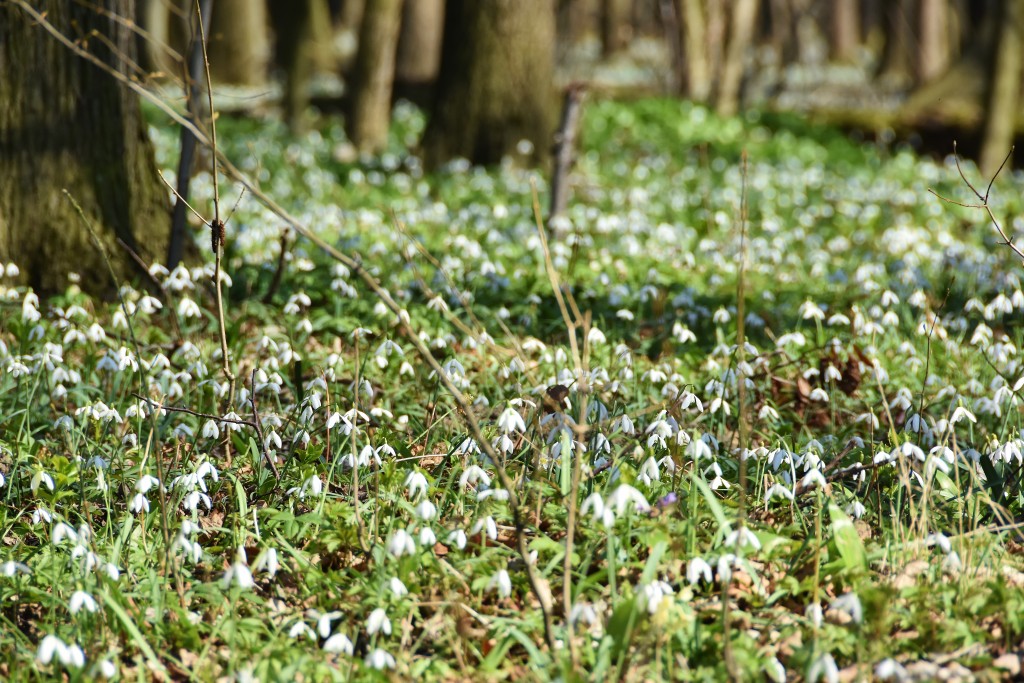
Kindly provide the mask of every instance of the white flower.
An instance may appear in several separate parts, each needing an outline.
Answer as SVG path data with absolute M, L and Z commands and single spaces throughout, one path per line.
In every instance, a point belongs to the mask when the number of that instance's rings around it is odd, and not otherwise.
M 831 654 L 826 653 L 811 663 L 807 673 L 807 679 L 808 683 L 818 683 L 816 682 L 823 679 L 828 683 L 839 683 L 839 671 L 834 659 Z
M 96 602 L 88 593 L 79 590 L 73 593 L 69 601 L 69 611 L 73 614 L 77 614 L 82 608 L 91 613 L 95 613 L 99 607 Z
M 605 506 L 604 500 L 600 493 L 594 492 L 584 500 L 580 510 L 580 514 L 584 515 L 591 511 L 595 521 L 602 521 L 606 527 L 611 527 L 615 520 L 613 511 Z
M 526 431 L 525 423 L 522 417 L 512 406 L 508 406 L 501 414 L 498 419 L 498 426 L 505 434 L 516 433 L 521 433 Z
M 371 612 L 367 622 L 366 628 L 369 635 L 374 635 L 381 631 L 386 635 L 390 635 L 392 631 L 391 623 L 385 611 L 381 608 L 377 608 Z
M 754 533 L 746 526 L 741 526 L 740 528 L 728 534 L 724 542 L 725 547 L 744 547 L 748 546 L 755 550 L 761 549 L 761 543 Z
M 413 555 L 416 551 L 416 546 L 415 539 L 410 535 L 406 529 L 399 528 L 393 532 L 387 542 L 387 549 L 390 554 L 396 557 L 400 557 L 404 555 Z
M 366 665 L 374 669 L 380 670 L 386 668 L 393 669 L 396 664 L 394 657 L 389 653 L 382 649 L 378 648 L 370 652 L 365 659 Z
M 647 608 L 649 614 L 655 614 L 663 601 L 669 598 L 674 592 L 670 585 L 666 581 L 656 581 L 643 585 L 640 594 L 641 599 L 645 600 Z
M 488 590 L 496 590 L 500 598 L 510 597 L 512 589 L 511 580 L 507 570 L 501 569 L 491 578 L 488 584 Z
M 875 676 L 882 681 L 896 681 L 900 682 L 910 680 L 908 673 L 904 667 L 898 662 L 891 658 L 887 658 L 878 663 L 875 668 Z
M 389 581 L 389 587 L 394 595 L 397 597 L 403 597 L 408 595 L 408 589 L 402 581 L 397 577 L 392 577 Z
M 302 621 L 298 621 L 290 627 L 288 633 L 290 638 L 295 639 L 304 636 L 311 640 L 316 640 L 316 633 L 309 625 Z
M 809 619 L 816 629 L 821 626 L 822 620 L 822 609 L 820 603 L 815 602 L 808 605 L 805 609 L 805 617 Z
M 792 501 L 794 498 L 794 494 L 789 488 L 778 483 L 776 483 L 769 488 L 766 492 L 764 500 L 766 507 L 772 499 L 777 497 Z
M 56 657 L 59 662 L 68 668 L 81 668 L 85 662 L 84 653 L 78 645 L 74 644 L 69 646 L 56 636 L 51 634 L 44 637 L 40 642 L 36 656 L 37 662 L 43 665 L 47 665 Z
M 461 529 L 457 529 L 451 532 L 450 532 L 446 539 L 446 545 L 453 545 L 460 550 L 462 550 L 466 547 L 467 541 L 467 536 L 465 531 Z
M 275 548 L 267 548 L 257 559 L 253 566 L 253 570 L 258 571 L 264 570 L 270 578 L 274 578 L 280 567 L 277 552 Z
M 691 585 L 695 585 L 702 579 L 709 584 L 712 580 L 712 568 L 706 561 L 698 557 L 694 557 L 688 564 L 686 576 L 688 581 Z
M 605 503 L 606 507 L 613 508 L 617 517 L 623 515 L 631 505 L 639 512 L 643 513 L 650 510 L 650 506 L 647 500 L 641 492 L 635 488 L 627 484 L 622 484 L 606 499 Z
M 420 494 L 426 495 L 428 488 L 428 483 L 424 474 L 418 470 L 414 470 L 409 473 L 406 478 L 404 484 L 407 489 L 407 493 L 410 499 L 415 499 Z
M 236 559 L 224 574 L 221 583 L 222 589 L 227 590 L 233 583 L 242 589 L 251 589 L 255 584 L 251 572 L 246 563 L 246 557 L 244 548 L 239 547 L 236 553 Z
M 40 470 L 35 473 L 32 478 L 30 484 L 30 488 L 33 494 L 35 494 L 41 484 L 45 484 L 46 488 L 50 491 L 54 491 L 54 482 L 48 473 Z
M 482 468 L 477 465 L 472 465 L 466 468 L 460 477 L 459 481 L 460 487 L 466 488 L 467 484 L 477 488 L 478 483 L 482 483 L 484 488 L 489 487 L 491 480 L 490 476 Z
M 32 572 L 26 564 L 16 561 L 10 560 L 0 564 L 0 575 L 10 578 L 20 573 L 28 574 Z
M 323 650 L 328 653 L 345 654 L 351 656 L 354 649 L 352 641 L 344 634 L 340 633 L 335 633 L 323 643 Z
M 862 623 L 863 617 L 863 612 L 862 605 L 857 595 L 852 592 L 848 592 L 834 599 L 831 604 L 830 609 L 844 612 L 850 616 L 854 622 L 858 624 Z

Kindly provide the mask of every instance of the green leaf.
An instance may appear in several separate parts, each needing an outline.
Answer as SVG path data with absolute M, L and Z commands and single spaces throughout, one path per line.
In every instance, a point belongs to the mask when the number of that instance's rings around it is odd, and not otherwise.
M 836 504 L 829 504 L 829 511 L 833 539 L 844 566 L 847 570 L 862 570 L 867 568 L 867 557 L 865 549 L 852 520 Z

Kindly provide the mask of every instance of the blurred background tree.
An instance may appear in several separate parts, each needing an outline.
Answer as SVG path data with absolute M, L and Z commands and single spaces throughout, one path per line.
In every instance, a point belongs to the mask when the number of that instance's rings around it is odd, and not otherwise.
M 72 195 L 101 239 L 119 277 L 128 277 L 137 267 L 127 250 L 131 249 L 147 261 L 163 258 L 169 235 L 167 191 L 158 176 L 149 139 L 136 95 L 117 82 L 106 70 L 79 57 L 40 25 L 40 20 L 89 51 L 107 68 L 132 78 L 142 77 L 135 65 L 137 43 L 131 29 L 116 18 L 135 15 L 134 0 L 96 0 L 96 5 L 51 0 L 29 3 L 0 2 L 0 261 L 17 261 L 23 279 L 39 291 L 52 292 L 65 288 L 69 272 L 79 274 L 83 288 L 95 291 L 115 290 L 103 257 L 64 190 Z
M 490 165 L 511 157 L 524 164 L 544 164 L 551 152 L 560 90 L 581 82 L 595 96 L 655 95 L 688 98 L 732 115 L 754 105 L 763 110 L 795 111 L 870 136 L 908 140 L 927 151 L 946 155 L 958 139 L 961 152 L 978 159 L 983 172 L 992 173 L 1021 130 L 1022 31 L 1024 0 L 482 0 L 213 0 L 207 34 L 218 111 L 220 115 L 279 116 L 299 135 L 321 116 L 342 116 L 353 145 L 337 153 L 341 161 L 386 149 L 392 103 L 408 97 L 427 111 L 428 125 L 417 150 L 431 167 L 459 157 Z M 186 66 L 193 34 L 195 0 L 106 0 L 94 4 L 0 0 L 4 30 L 0 131 L 8 150 L 0 161 L 6 243 L 31 230 L 22 224 L 42 206 L 52 206 L 56 183 L 71 186 L 97 221 L 127 239 L 141 222 L 129 217 L 162 213 L 164 191 L 155 184 L 134 97 L 33 26 L 20 7 L 44 8 L 61 33 L 122 73 L 160 89 L 165 101 L 179 101 L 182 84 L 196 85 Z M 131 190 L 115 209 L 105 204 L 103 188 L 88 188 L 89 164 L 100 164 L 106 177 L 115 172 L 103 153 L 123 149 L 120 171 Z M 45 140 L 49 152 L 34 159 L 27 146 L 42 137 L 22 136 L 27 116 L 40 124 L 27 129 L 79 130 L 92 120 L 105 137 L 57 133 Z M 4 191 L 30 168 L 41 189 L 26 193 Z M 147 30 L 133 35 L 133 25 L 113 18 L 132 19 Z M 61 181 L 57 171 L 79 175 L 78 180 Z M 18 196 L 32 198 L 26 206 L 14 206 Z M 74 159 L 61 170 L 53 159 Z M 85 40 L 91 30 L 108 40 Z M 67 92 L 82 100 L 71 105 Z

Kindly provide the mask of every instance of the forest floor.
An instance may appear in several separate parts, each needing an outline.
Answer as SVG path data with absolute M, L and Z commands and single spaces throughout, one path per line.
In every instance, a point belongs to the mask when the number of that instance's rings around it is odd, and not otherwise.
M 509 166 L 486 171 L 458 162 L 429 175 L 410 151 L 425 125 L 419 110 L 399 105 L 387 153 L 356 160 L 336 120 L 294 140 L 277 124 L 224 117 L 219 124 L 223 150 L 265 192 L 384 287 L 397 314 L 356 271 L 283 226 L 282 220 L 230 181 L 219 185 L 228 219 L 224 328 L 234 382 L 223 373 L 211 263 L 153 271 L 163 286 L 160 298 L 125 285 L 119 303 L 93 300 L 73 286 L 50 300 L 4 282 L 5 321 L 0 330 L 0 676 L 6 679 L 341 680 L 378 678 L 576 680 L 1000 680 L 1019 674 L 1024 653 L 1024 560 L 1021 417 L 1022 265 L 981 210 L 948 204 L 933 194 L 977 204 L 951 157 L 939 163 L 901 148 L 867 145 L 791 116 L 762 113 L 727 120 L 679 100 L 588 103 L 569 212 L 546 225 L 536 217 L 547 200 L 543 175 Z M 993 184 L 988 206 L 1007 235 L 1024 233 L 1024 174 L 1006 171 Z M 178 133 L 154 127 L 160 165 L 172 183 Z M 214 186 L 208 172 L 196 179 L 192 205 L 208 213 Z M 965 176 L 983 191 L 989 182 L 963 161 Z

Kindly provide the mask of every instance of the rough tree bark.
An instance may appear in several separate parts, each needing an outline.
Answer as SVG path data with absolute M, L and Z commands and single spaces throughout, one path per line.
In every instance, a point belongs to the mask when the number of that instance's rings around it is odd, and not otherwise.
M 1006 156 L 1012 144 L 1018 119 L 1021 82 L 1024 35 L 1024 0 L 1002 0 L 999 9 L 1002 21 L 998 44 L 992 70 L 991 83 L 982 144 L 979 160 L 980 169 L 984 175 L 992 175 Z
M 403 0 L 367 0 L 356 60 L 352 76 L 352 101 L 348 123 L 348 135 L 361 152 L 377 152 L 385 147 L 390 121 L 391 98 L 395 69 L 395 62 Z
M 496 164 L 506 155 L 515 154 L 520 140 L 532 141 L 532 149 L 523 156 L 535 163 L 544 162 L 549 155 L 557 104 L 553 85 L 554 59 L 554 0 L 449 0 L 446 11 L 442 64 L 436 100 L 422 143 L 427 166 L 434 167 L 455 157 L 463 157 L 480 164 Z
M 109 74 L 72 53 L 17 6 L 0 1 L 0 260 L 12 260 L 20 265 L 23 280 L 43 292 L 58 291 L 67 285 L 68 272 L 78 272 L 84 290 L 98 292 L 114 289 L 101 254 L 62 189 L 69 190 L 99 234 L 119 277 L 127 277 L 135 271 L 134 263 L 117 241 L 118 237 L 147 261 L 163 258 L 168 239 L 168 192 L 159 180 L 137 97 Z M 89 6 L 64 0 L 48 0 L 31 3 L 55 28 L 71 39 L 84 39 L 82 45 L 118 72 L 129 72 L 123 60 L 135 60 L 137 43 L 131 29 L 99 14 Z M 135 17 L 135 0 L 101 0 L 97 4 L 121 17 Z

